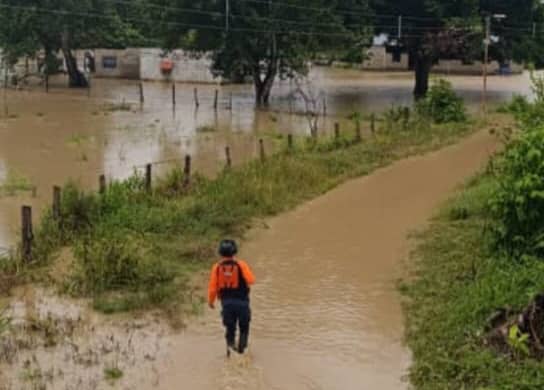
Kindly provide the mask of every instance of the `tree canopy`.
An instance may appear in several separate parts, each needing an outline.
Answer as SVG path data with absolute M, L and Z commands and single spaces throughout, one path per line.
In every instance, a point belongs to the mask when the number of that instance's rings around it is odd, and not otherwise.
M 197 0 L 176 0 L 175 4 L 178 10 L 172 10 L 165 18 L 171 18 L 175 15 L 176 24 L 163 23 L 167 27 L 165 34 L 167 45 L 171 47 L 183 47 L 195 50 L 212 51 L 214 59 L 213 70 L 231 79 L 241 79 L 251 77 L 255 86 L 257 104 L 267 104 L 274 81 L 278 76 L 283 77 L 307 71 L 308 61 L 319 53 L 328 52 L 341 52 L 346 56 L 362 56 L 363 47 L 369 43 L 371 35 L 370 19 L 360 16 L 370 11 L 366 0 L 293 0 L 288 3 L 283 2 L 248 0 L 233 1 Z
M 418 99 L 427 93 L 429 73 L 433 65 L 439 58 L 448 59 L 452 58 L 470 61 L 483 59 L 483 42 L 485 35 L 487 17 L 491 17 L 491 34 L 499 39 L 491 44 L 491 57 L 502 62 L 514 59 L 519 62 L 541 62 L 542 44 L 542 5 L 539 0 L 376 0 L 372 5 L 376 12 L 391 15 L 398 15 L 402 31 L 395 22 L 385 27 L 376 22 L 376 32 L 389 34 L 389 44 L 396 50 L 407 52 L 415 72 L 416 82 L 414 93 Z M 502 14 L 507 18 L 497 20 L 493 15 Z

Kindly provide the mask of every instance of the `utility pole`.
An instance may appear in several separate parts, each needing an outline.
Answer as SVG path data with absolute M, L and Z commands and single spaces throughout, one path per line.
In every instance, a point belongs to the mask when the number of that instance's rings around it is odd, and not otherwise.
M 487 87 L 488 69 L 489 49 L 491 37 L 491 16 L 487 16 L 485 20 L 486 25 L 485 29 L 484 50 L 483 78 L 483 86 L 482 103 L 482 107 L 484 115 L 488 114 L 487 113 Z
M 230 2 L 229 0 L 225 0 L 225 28 L 228 33 L 229 29 L 229 22 L 230 6 Z
M 398 39 L 400 40 L 402 37 L 402 24 L 403 20 L 402 19 L 402 15 L 399 15 L 398 18 Z

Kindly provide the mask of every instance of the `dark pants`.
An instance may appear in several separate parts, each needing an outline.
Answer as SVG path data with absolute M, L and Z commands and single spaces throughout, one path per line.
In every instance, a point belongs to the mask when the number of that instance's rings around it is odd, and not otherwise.
M 226 341 L 228 346 L 237 349 L 238 353 L 243 353 L 247 346 L 248 342 L 251 314 L 249 303 L 250 302 L 238 300 L 222 301 L 222 313 L 223 323 L 226 329 L 226 335 L 225 333 Z M 240 333 L 238 348 L 235 345 L 235 339 L 237 327 L 239 327 Z

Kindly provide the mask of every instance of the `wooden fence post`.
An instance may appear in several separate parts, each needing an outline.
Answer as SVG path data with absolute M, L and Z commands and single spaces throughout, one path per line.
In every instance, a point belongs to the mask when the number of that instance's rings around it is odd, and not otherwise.
M 99 192 L 100 194 L 104 194 L 106 190 L 106 178 L 103 174 L 99 176 Z
M 287 138 L 288 146 L 288 151 L 290 151 L 290 153 L 293 149 L 293 136 L 292 134 L 288 134 Z
M 151 190 L 152 182 L 152 164 L 148 164 L 146 165 L 145 178 L 145 188 L 148 192 L 149 191 Z
M 337 141 L 340 137 L 340 126 L 338 122 L 337 121 L 334 125 L 334 132 L 335 138 Z
M 355 138 L 356 142 L 361 142 L 362 140 L 361 129 L 361 125 L 360 121 L 357 121 L 356 124 L 355 134 Z
M 323 116 L 327 116 L 327 101 L 326 97 L 323 97 Z
M 371 133 L 374 134 L 376 129 L 375 125 L 376 119 L 375 115 L 373 112 L 371 115 Z
M 143 84 L 141 81 L 139 84 L 140 103 L 141 104 L 143 104 L 145 99 L 144 98 L 144 93 Z
M 175 108 L 176 105 L 176 88 L 175 81 L 172 85 L 172 103 Z
M 183 187 L 187 189 L 190 185 L 191 179 L 191 156 L 186 154 L 185 159 L 184 172 L 184 176 Z
M 58 186 L 54 186 L 53 189 L 53 198 L 52 209 L 53 219 L 56 221 L 60 221 L 61 215 L 61 188 Z
M 229 169 L 231 168 L 232 164 L 231 156 L 230 147 L 227 146 L 225 149 L 226 161 L 226 168 Z
M 218 106 L 218 91 L 216 88 L 215 92 L 214 101 L 214 110 L 216 110 L 217 112 Z
M 259 143 L 260 157 L 261 162 L 264 162 L 266 157 L 265 154 L 265 150 L 264 143 L 263 139 L 259 139 Z
M 199 108 L 200 103 L 199 105 L 198 91 L 197 88 L 194 88 L 194 99 L 195 107 L 198 108 Z
M 32 243 L 33 239 L 32 218 L 32 210 L 30 206 L 23 206 L 22 209 L 22 257 L 23 261 L 28 262 L 32 261 Z

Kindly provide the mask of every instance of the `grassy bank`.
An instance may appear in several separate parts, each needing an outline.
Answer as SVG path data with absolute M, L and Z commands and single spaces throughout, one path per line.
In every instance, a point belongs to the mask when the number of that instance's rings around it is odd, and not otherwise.
M 407 323 L 407 341 L 413 352 L 414 360 L 409 377 L 416 389 L 544 389 L 544 217 L 544 82 L 538 97 L 534 104 L 518 97 L 507 109 L 517 117 L 519 130 L 505 137 L 507 144 L 505 151 L 495 157 L 486 172 L 473 180 L 443 208 L 427 230 L 418 235 L 418 246 L 413 256 L 415 270 L 412 278 L 403 285 Z
M 528 258 L 521 262 L 514 262 L 507 256 L 498 255 L 494 248 L 492 235 L 488 234 L 490 222 L 487 202 L 496 189 L 497 183 L 491 176 L 483 176 L 474 180 L 440 212 L 428 229 L 419 235 L 419 246 L 414 254 L 416 262 L 414 280 L 403 286 L 403 292 L 409 299 L 406 304 L 408 344 L 414 353 L 414 362 L 409 376 L 416 389 L 544 389 L 544 363 L 513 349 L 502 350 L 489 341 L 493 317 L 505 308 L 513 315 L 521 313 L 533 296 L 544 287 L 544 264 L 540 259 Z
M 375 134 L 356 143 L 354 130 L 338 139 L 325 137 L 315 141 L 304 139 L 296 140 L 293 150 L 283 150 L 262 162 L 256 161 L 224 172 L 213 180 L 194 176 L 188 190 L 182 186 L 183 176 L 181 170 L 175 170 L 154 185 L 152 191 L 145 191 L 143 177 L 136 176 L 122 182 L 111 183 L 103 194 L 83 192 L 71 183 L 62 188 L 61 221 L 54 220 L 51 212 L 46 214 L 37 230 L 35 240 L 35 261 L 29 266 L 22 266 L 16 258 L 1 262 L 1 277 L 13 284 L 31 279 L 59 286 L 65 291 L 76 296 L 92 297 L 96 309 L 106 312 L 113 312 L 155 307 L 176 308 L 181 302 L 195 308 L 200 302 L 199 294 L 190 289 L 188 282 L 194 273 L 207 268 L 214 258 L 217 241 L 227 236 L 241 239 L 255 220 L 276 214 L 292 208 L 333 188 L 348 179 L 366 174 L 395 160 L 443 147 L 484 126 L 478 121 L 437 125 L 419 116 L 384 122 Z

